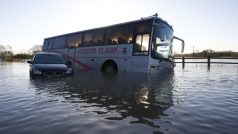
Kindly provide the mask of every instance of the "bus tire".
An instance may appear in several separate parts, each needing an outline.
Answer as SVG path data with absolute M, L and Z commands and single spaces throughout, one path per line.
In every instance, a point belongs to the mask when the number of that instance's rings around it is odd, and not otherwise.
M 116 63 L 112 61 L 108 61 L 104 63 L 101 69 L 102 73 L 108 75 L 116 75 L 118 71 Z

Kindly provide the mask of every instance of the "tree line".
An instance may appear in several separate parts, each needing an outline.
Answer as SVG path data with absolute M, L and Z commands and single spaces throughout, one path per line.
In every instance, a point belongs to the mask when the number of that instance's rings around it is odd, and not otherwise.
M 42 45 L 34 45 L 29 51 L 28 49 L 28 53 L 24 53 L 16 54 L 13 53 L 12 48 L 10 45 L 1 45 L 0 43 L 0 59 L 6 60 L 7 61 L 11 61 L 22 60 L 31 59 L 36 52 L 42 51 Z M 173 56 L 178 57 L 209 57 L 207 56 L 214 57 L 238 57 L 238 52 L 228 51 L 215 51 L 210 49 L 206 49 L 201 52 L 192 53 L 186 54 L 176 54 Z
M 175 54 L 175 57 L 209 57 L 207 56 L 214 57 L 238 57 L 238 52 L 228 51 L 215 51 L 210 49 L 206 49 L 201 52 L 192 53 L 186 54 Z
M 31 59 L 36 52 L 42 51 L 42 45 L 35 45 L 30 49 L 29 49 L 27 53 L 24 53 L 14 54 L 13 50 L 12 52 L 12 47 L 9 45 L 1 45 L 0 43 L 0 59 L 4 60 L 5 61 L 19 61 L 24 60 Z

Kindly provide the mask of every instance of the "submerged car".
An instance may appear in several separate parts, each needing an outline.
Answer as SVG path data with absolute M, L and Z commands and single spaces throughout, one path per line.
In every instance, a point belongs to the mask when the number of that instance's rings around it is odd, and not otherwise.
M 29 70 L 30 76 L 56 76 L 67 75 L 71 75 L 73 72 L 72 67 L 72 63 L 62 55 L 57 53 L 47 52 L 38 52 L 40 53 L 36 53 L 32 60 L 33 61 L 27 61 L 30 65 L 30 72 Z

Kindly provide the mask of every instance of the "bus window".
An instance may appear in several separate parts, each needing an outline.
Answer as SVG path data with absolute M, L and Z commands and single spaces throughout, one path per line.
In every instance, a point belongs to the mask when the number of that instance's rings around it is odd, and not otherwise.
M 67 47 L 79 47 L 82 43 L 82 34 L 80 33 L 76 33 L 78 34 L 73 34 L 68 36 L 67 41 L 66 43 Z
M 56 37 L 54 41 L 54 46 L 53 47 L 54 49 L 65 48 L 66 36 L 59 36 L 61 37 Z
M 152 27 L 152 21 L 151 20 L 149 21 L 141 22 L 137 24 L 136 30 L 135 33 L 138 34 L 151 33 Z
M 85 32 L 84 37 L 84 41 L 83 45 L 87 46 L 88 45 L 101 45 L 103 42 L 103 30 L 97 30 L 93 31 Z
M 48 50 L 52 50 L 53 48 L 54 38 L 51 38 L 49 41 L 48 46 Z
M 136 44 L 135 51 L 139 52 L 140 50 L 141 52 L 142 40 L 142 35 L 137 35 L 136 38 Z
M 43 51 L 48 49 L 49 41 L 49 39 L 45 39 L 44 42 L 43 47 Z
M 132 43 L 133 29 L 133 25 L 125 25 L 123 26 L 111 27 L 105 30 L 105 44 L 111 45 L 116 44 L 127 44 Z
M 148 55 L 149 45 L 149 40 L 150 38 L 149 34 L 144 34 L 140 35 L 137 35 L 136 38 L 136 42 L 134 48 L 134 54 L 141 55 Z
M 150 38 L 149 34 L 145 34 L 143 35 L 142 44 L 142 51 L 148 51 L 149 45 L 149 38 Z

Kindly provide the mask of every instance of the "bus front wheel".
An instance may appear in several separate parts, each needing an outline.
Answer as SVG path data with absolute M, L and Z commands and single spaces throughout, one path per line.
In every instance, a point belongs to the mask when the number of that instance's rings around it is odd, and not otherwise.
M 105 63 L 104 63 L 101 70 L 104 74 L 110 75 L 114 75 L 117 74 L 118 70 L 117 71 L 117 66 L 114 62 L 110 61 L 109 61 Z

